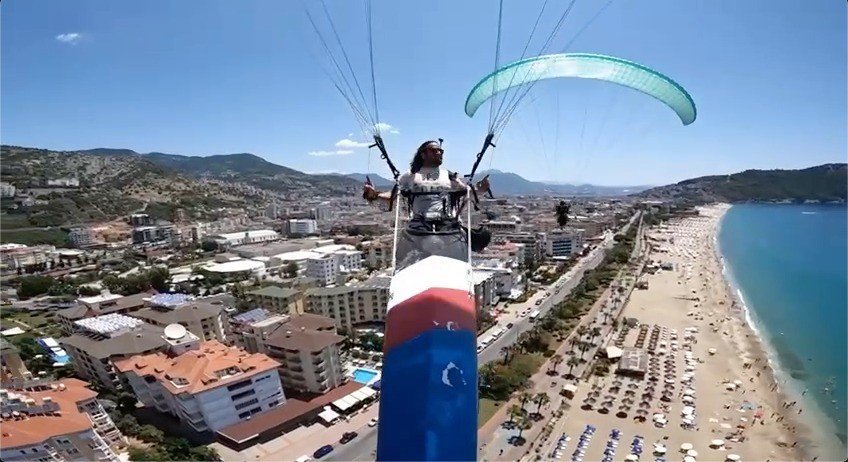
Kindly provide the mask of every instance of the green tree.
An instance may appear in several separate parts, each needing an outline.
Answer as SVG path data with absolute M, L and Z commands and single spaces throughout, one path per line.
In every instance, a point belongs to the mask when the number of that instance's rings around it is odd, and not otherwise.
M 508 410 L 508 414 L 510 421 L 514 423 L 521 418 L 524 414 L 524 410 L 521 406 L 514 404 Z
M 19 278 L 20 285 L 17 292 L 18 297 L 23 299 L 48 293 L 51 288 L 58 283 L 54 278 L 47 276 L 26 276 Z
M 164 292 L 168 290 L 168 286 L 167 282 L 170 277 L 169 270 L 164 267 L 154 267 L 147 272 L 146 275 L 152 288 L 159 292 Z
M 205 252 L 217 252 L 219 247 L 217 243 L 215 241 L 209 240 L 204 240 L 201 244 L 201 249 Z
M 569 360 L 565 363 L 568 368 L 568 374 L 571 375 L 571 372 L 574 370 L 574 366 L 576 366 L 580 364 L 580 360 L 577 356 L 573 356 L 567 359 Z
M 154 448 L 146 448 L 135 446 L 130 446 L 128 450 L 129 459 L 132 461 L 169 461 L 171 460 L 168 455 Z
M 555 374 L 556 372 L 559 364 L 561 364 L 564 360 L 564 358 L 559 354 L 555 354 L 550 360 L 553 367 L 552 370 Z
M 141 427 L 138 433 L 137 437 L 143 441 L 150 443 L 159 444 L 163 441 L 165 437 L 164 432 L 153 426 L 148 424 Z
M 295 278 L 297 275 L 298 269 L 298 265 L 294 262 L 289 262 L 283 269 L 283 273 L 286 278 Z
M 550 398 L 547 393 L 543 392 L 539 392 L 541 393 L 536 394 L 534 400 L 535 404 L 537 405 L 537 409 L 536 414 L 540 414 L 541 407 L 551 402 Z

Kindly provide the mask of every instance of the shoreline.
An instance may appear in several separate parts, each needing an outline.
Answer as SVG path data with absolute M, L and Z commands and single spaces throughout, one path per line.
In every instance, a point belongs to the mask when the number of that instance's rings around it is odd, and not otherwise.
M 742 323 L 741 330 L 746 333 L 747 347 L 743 354 L 750 354 L 758 367 L 760 360 L 764 359 L 763 371 L 770 390 L 780 403 L 798 403 L 800 408 L 808 412 L 804 414 L 790 412 L 794 407 L 782 408 L 778 410 L 778 414 L 784 417 L 783 433 L 787 436 L 798 441 L 796 456 L 802 460 L 811 460 L 816 457 L 821 460 L 841 460 L 845 458 L 845 448 L 837 436 L 838 427 L 822 409 L 817 401 L 811 396 L 805 396 L 802 392 L 803 384 L 796 380 L 782 367 L 779 355 L 776 349 L 771 343 L 769 334 L 761 322 L 755 309 L 745 301 L 744 292 L 735 279 L 732 268 L 721 251 L 720 235 L 726 214 L 732 208 L 732 204 L 722 211 L 713 233 L 713 257 L 719 266 L 726 293 L 733 302 L 729 313 L 738 317 Z M 717 204 L 722 208 L 729 204 Z

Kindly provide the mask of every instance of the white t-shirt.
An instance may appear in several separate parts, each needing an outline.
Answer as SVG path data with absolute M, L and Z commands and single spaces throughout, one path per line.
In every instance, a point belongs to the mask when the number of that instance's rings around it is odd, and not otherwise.
M 416 193 L 461 191 L 465 189 L 464 183 L 458 178 L 451 182 L 449 171 L 442 167 L 423 167 L 414 174 L 408 172 L 403 174 L 399 179 L 400 190 Z M 417 195 L 412 198 L 412 216 L 423 216 L 427 219 L 443 219 L 443 199 L 447 198 L 437 194 L 430 195 Z

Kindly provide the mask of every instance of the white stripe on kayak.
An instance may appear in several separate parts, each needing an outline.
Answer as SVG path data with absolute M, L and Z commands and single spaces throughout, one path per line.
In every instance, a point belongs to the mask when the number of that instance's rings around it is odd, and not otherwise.
M 390 285 L 390 295 L 387 312 L 397 305 L 431 288 L 455 289 L 469 292 L 468 271 L 467 263 L 456 259 L 440 256 L 430 256 L 405 268 L 394 275 Z

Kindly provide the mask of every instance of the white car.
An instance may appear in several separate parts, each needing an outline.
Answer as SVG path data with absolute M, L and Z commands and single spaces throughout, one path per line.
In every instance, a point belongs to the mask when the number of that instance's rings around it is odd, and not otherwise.
M 368 423 L 368 426 L 371 427 L 375 427 L 378 423 L 378 418 L 374 417 L 376 418 L 372 418 Z

